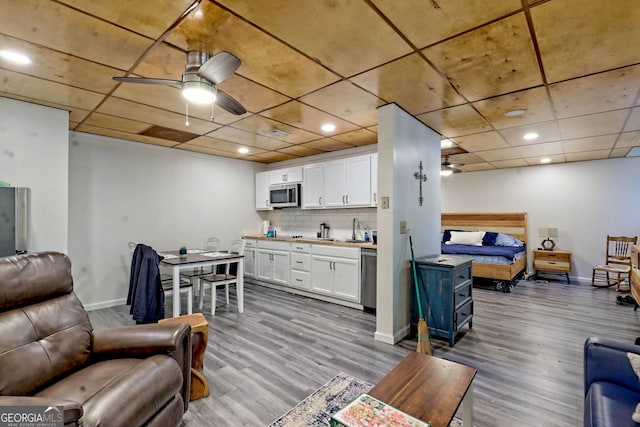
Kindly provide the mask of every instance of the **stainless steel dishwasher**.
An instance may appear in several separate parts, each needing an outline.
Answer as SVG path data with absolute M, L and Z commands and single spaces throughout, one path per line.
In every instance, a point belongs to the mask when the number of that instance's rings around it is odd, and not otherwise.
M 377 249 L 363 248 L 361 250 L 361 301 L 365 312 L 374 313 L 376 312 L 376 297 L 377 275 Z

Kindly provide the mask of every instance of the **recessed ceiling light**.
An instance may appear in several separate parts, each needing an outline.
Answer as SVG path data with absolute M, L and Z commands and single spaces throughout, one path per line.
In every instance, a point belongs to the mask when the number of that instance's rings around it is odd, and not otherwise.
M 335 130 L 336 129 L 335 125 L 334 125 L 330 123 L 326 123 L 321 126 L 322 131 L 327 132 L 331 132 Z
M 551 161 L 551 159 L 549 158 L 542 158 L 541 160 L 540 158 L 540 163 L 550 163 Z
M 240 147 L 242 148 L 238 148 L 238 152 L 242 154 L 246 154 L 249 153 L 249 149 L 245 147 Z
M 526 113 L 526 110 L 524 109 L 516 109 L 508 111 L 505 114 L 505 116 L 510 117 L 514 117 L 522 115 Z
M 31 63 L 31 59 L 27 56 L 23 54 L 14 51 L 8 50 L 0 50 L 0 56 L 7 60 L 17 64 L 23 65 L 27 65 Z
M 528 140 L 533 140 L 537 139 L 539 135 L 537 133 L 533 132 L 530 132 L 523 135 L 523 139 Z
M 451 148 L 454 144 L 452 140 L 448 139 L 442 139 L 441 142 L 441 148 Z

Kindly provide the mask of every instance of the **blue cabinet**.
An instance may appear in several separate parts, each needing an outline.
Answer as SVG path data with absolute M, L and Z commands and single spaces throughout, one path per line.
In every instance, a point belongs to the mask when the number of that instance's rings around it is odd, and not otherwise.
M 472 281 L 472 257 L 457 255 L 439 255 L 416 259 L 416 264 L 422 308 L 431 336 L 444 338 L 448 339 L 450 346 L 454 346 L 457 333 L 467 323 L 472 328 L 473 310 Z M 418 312 L 414 283 L 412 274 L 411 326 L 417 326 Z

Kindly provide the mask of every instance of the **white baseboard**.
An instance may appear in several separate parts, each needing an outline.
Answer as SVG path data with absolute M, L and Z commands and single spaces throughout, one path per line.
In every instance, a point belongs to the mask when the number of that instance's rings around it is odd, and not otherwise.
M 410 329 L 410 325 L 405 325 L 404 327 L 397 331 L 392 335 L 381 333 L 377 331 L 375 332 L 374 337 L 375 340 L 388 344 L 394 345 L 400 341 L 409 334 Z
M 84 305 L 85 309 L 85 310 L 90 311 L 99 309 L 112 307 L 126 304 L 126 297 L 121 299 L 114 300 Z

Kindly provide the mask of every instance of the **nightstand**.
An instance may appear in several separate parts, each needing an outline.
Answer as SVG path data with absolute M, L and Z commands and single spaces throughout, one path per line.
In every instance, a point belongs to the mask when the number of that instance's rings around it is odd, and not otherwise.
M 537 272 L 542 271 L 549 272 L 555 274 L 560 274 L 564 273 L 567 279 L 567 281 L 570 285 L 569 273 L 571 270 L 571 252 L 567 251 L 555 250 L 551 251 L 545 250 L 533 250 L 533 266 L 535 270 L 535 278 L 539 277 Z

